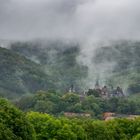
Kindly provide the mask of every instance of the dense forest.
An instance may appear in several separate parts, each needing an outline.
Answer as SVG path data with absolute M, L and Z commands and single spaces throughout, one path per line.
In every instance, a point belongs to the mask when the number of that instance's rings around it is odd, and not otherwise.
M 0 70 L 1 68 L 0 75 L 1 78 L 0 83 L 0 92 L 2 96 L 10 98 L 14 98 L 22 95 L 23 94 L 30 92 L 33 92 L 40 89 L 46 90 L 48 87 L 45 86 L 51 86 L 51 80 L 46 80 L 49 79 L 49 76 L 45 76 L 47 75 L 40 69 L 40 65 L 33 62 L 27 59 L 26 58 L 4 48 L 0 48 L 0 60 L 1 58 L 0 65 Z
M 112 42 L 107 45 L 101 45 L 101 47 L 97 47 L 94 51 L 91 58 L 92 60 L 90 65 L 92 65 L 92 71 L 97 70 L 91 76 L 89 73 L 90 66 L 78 62 L 77 59 L 81 53 L 80 44 L 74 43 L 65 43 L 60 41 L 52 42 L 46 42 L 42 43 L 38 41 L 39 42 L 18 42 L 11 45 L 10 49 L 13 53 L 17 53 L 21 56 L 23 56 L 35 63 L 40 65 L 40 69 L 46 74 L 47 80 L 50 84 L 47 85 L 49 90 L 51 87 L 57 91 L 64 92 L 68 91 L 71 85 L 74 85 L 77 91 L 80 92 L 88 88 L 89 81 L 88 77 L 90 76 L 90 82 L 94 84 L 96 79 L 99 78 L 100 81 L 104 81 L 103 83 L 109 86 L 115 86 L 119 85 L 124 88 L 127 92 L 132 93 L 139 93 L 140 89 L 139 83 L 140 79 L 139 75 L 140 65 L 139 58 L 140 60 L 140 42 L 132 41 L 124 41 Z M 110 63 L 112 68 L 107 68 Z
M 80 53 L 80 49 L 78 44 L 74 43 L 66 43 L 59 41 L 52 42 L 50 41 L 48 42 L 43 42 L 45 43 L 37 42 L 27 42 L 23 43 L 19 42 L 15 43 L 12 44 L 10 50 L 19 54 L 36 63 L 40 64 L 43 71 L 46 75 L 52 78 L 55 82 L 53 82 L 54 86 L 53 89 L 61 92 L 65 92 L 69 89 L 72 84 L 75 85 L 76 90 L 79 91 L 83 90 L 84 84 L 84 80 L 87 76 L 88 74 L 88 70 L 87 66 L 82 65 L 77 62 L 77 57 L 78 57 Z
M 139 93 L 140 91 L 140 78 L 139 74 L 140 70 L 140 42 L 130 41 L 121 41 L 117 43 L 115 42 L 113 42 L 111 46 L 105 46 L 101 48 L 96 50 L 96 54 L 93 59 L 93 60 L 97 65 L 109 63 L 115 63 L 115 65 L 113 67 L 111 74 L 111 76 L 110 77 L 108 73 L 108 78 L 107 83 L 113 85 L 120 85 L 125 88 L 126 88 L 128 93 Z M 101 66 L 100 68 L 102 68 Z
M 70 44 L 61 42 L 49 42 L 45 43 L 35 42 L 20 42 L 12 43 L 9 49 L 0 48 L 0 60 L 1 58 L 0 66 L 1 70 L 0 73 L 1 77 L 0 86 L 0 95 L 10 98 L 15 97 L 13 96 L 21 97 L 21 95 L 37 92 L 39 90 L 53 90 L 59 92 L 63 94 L 68 91 L 72 84 L 74 86 L 76 91 L 79 93 L 83 92 L 85 89 L 90 88 L 88 84 L 89 83 L 88 78 L 90 76 L 90 82 L 93 83 L 93 87 L 97 78 L 101 81 L 108 86 L 116 86 L 120 85 L 127 93 L 135 94 L 140 92 L 140 87 L 139 83 L 140 79 L 139 75 L 140 65 L 139 61 L 140 57 L 139 53 L 140 49 L 140 42 L 135 42 L 123 41 L 120 43 L 113 43 L 107 46 L 100 47 L 96 49 L 95 54 L 92 58 L 93 71 L 97 66 L 97 72 L 89 75 L 89 67 L 81 63 L 78 63 L 77 58 L 80 54 L 80 45 L 75 43 Z M 116 63 L 110 71 L 106 70 L 105 76 L 105 77 L 99 76 L 102 75 L 99 70 L 105 71 L 104 68 L 109 66 L 107 65 L 112 63 Z
M 104 112 L 115 112 L 118 114 L 137 115 L 135 114 L 140 115 L 140 102 L 139 95 L 131 96 L 122 98 L 122 97 L 118 98 L 114 97 L 109 99 L 105 99 L 98 97 L 96 97 L 94 93 L 83 97 L 83 95 L 81 98 L 81 95 L 74 93 L 65 93 L 64 95 L 60 95 L 57 93 L 50 92 L 38 91 L 36 94 L 32 95 L 25 96 L 23 97 L 19 100 L 14 102 L 15 105 L 22 110 L 26 112 L 30 111 L 34 111 L 46 113 L 55 115 L 56 116 L 60 116 L 64 114 L 64 112 L 84 113 L 89 113 L 93 119 L 103 119 L 102 115 L 103 115 Z
M 101 119 L 102 113 L 105 112 L 115 112 L 121 114 L 140 114 L 139 106 L 140 102 L 138 98 L 139 97 L 140 89 L 139 80 L 140 82 L 139 71 L 140 65 L 139 61 L 140 57 L 139 53 L 140 49 L 140 42 L 120 41 L 119 43 L 113 42 L 108 45 L 105 45 L 96 49 L 95 54 L 92 58 L 93 65 L 98 66 L 100 73 L 100 69 L 104 69 L 102 64 L 112 63 L 115 62 L 115 66 L 106 78 L 104 83 L 107 87 L 111 88 L 119 85 L 123 88 L 125 87 L 124 91 L 125 97 L 121 98 L 120 97 L 114 98 L 105 99 L 100 97 L 98 92 L 89 89 L 88 93 L 89 94 L 85 95 L 85 88 L 87 88 L 88 81 L 88 66 L 81 63 L 78 63 L 77 58 L 80 54 L 80 45 L 76 43 L 65 43 L 60 41 L 52 42 L 45 42 L 43 43 L 38 41 L 36 42 L 18 42 L 12 43 L 8 49 L 4 48 L 0 48 L 0 67 L 1 69 L 0 74 L 1 78 L 0 83 L 0 95 L 7 98 L 11 99 L 14 104 L 24 111 L 37 111 L 52 114 L 58 116 L 66 112 L 86 113 L 90 113 L 92 117 Z M 93 86 L 98 75 L 93 75 Z M 69 90 L 73 84 L 74 91 L 69 92 Z
M 6 100 L 1 98 L 0 101 L 0 132 L 0 139 L 3 140 L 36 140 L 34 139 L 41 140 L 45 139 L 52 140 L 67 140 L 65 139 L 74 140 L 103 140 L 101 139 L 108 140 L 139 140 L 140 138 L 140 132 L 139 128 L 140 124 L 140 118 L 137 118 L 133 120 L 123 119 L 118 119 L 107 121 L 91 120 L 93 119 L 87 118 L 80 118 L 82 119 L 76 118 L 54 117 L 54 116 L 46 114 L 35 112 L 30 112 L 24 113 L 18 109 Z
M 1 130 L 0 135 L 0 139 L 11 140 L 29 140 L 27 139 L 34 140 L 34 139 L 41 140 L 45 139 L 52 140 L 94 140 L 140 140 L 140 134 L 139 128 L 140 124 L 140 118 L 128 119 L 128 116 L 134 115 L 139 116 L 140 114 L 140 101 L 139 97 L 140 89 L 140 78 L 139 74 L 140 70 L 140 42 L 135 42 L 123 41 L 119 43 L 114 43 L 97 48 L 92 58 L 92 65 L 96 67 L 99 73 L 93 71 L 93 80 L 91 76 L 93 84 L 93 88 L 88 87 L 89 67 L 86 65 L 77 61 L 78 56 L 81 54 L 80 45 L 75 43 L 70 44 L 66 44 L 62 42 L 50 42 L 46 43 L 34 42 L 16 42 L 11 44 L 9 48 L 0 48 L 0 94 L 1 97 L 0 102 L 0 124 Z M 123 90 L 125 96 L 111 96 L 104 99 L 94 87 L 97 79 L 103 83 L 109 89 L 115 88 L 119 85 Z M 99 71 L 109 64 L 115 63 L 113 67 L 105 77 L 99 75 L 101 71 Z M 105 122 L 103 114 L 106 112 L 111 112 L 116 114 L 116 118 Z M 71 117 L 66 114 L 73 114 Z M 108 72 L 107 68 L 105 72 Z M 9 98 L 7 100 L 3 98 Z
M 140 123 L 140 118 L 137 118 L 133 120 L 123 119 L 116 119 L 108 121 L 103 121 L 95 120 L 88 118 L 73 118 L 59 117 L 55 117 L 51 115 L 35 112 L 30 112 L 24 113 L 18 109 L 6 100 L 1 98 L 0 101 L 0 139 L 3 140 L 42 140 L 44 139 L 53 140 L 95 140 L 139 140 L 140 138 L 140 129 L 139 131 Z

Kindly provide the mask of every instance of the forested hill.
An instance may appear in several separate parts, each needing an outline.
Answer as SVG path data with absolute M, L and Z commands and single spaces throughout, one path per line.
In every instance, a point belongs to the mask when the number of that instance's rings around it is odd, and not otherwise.
M 121 41 L 120 42 L 116 42 L 109 45 L 103 46 L 102 48 L 96 49 L 96 54 L 93 60 L 94 60 L 94 63 L 97 64 L 109 62 L 115 62 L 116 64 L 115 69 L 114 67 L 114 72 L 120 72 L 125 70 L 134 69 L 139 69 L 140 67 L 140 42 Z
M 4 48 L 0 48 L 0 94 L 3 96 L 10 97 L 14 98 L 23 94 L 26 93 L 34 92 L 34 91 L 43 89 L 46 90 L 47 88 L 52 86 L 52 82 L 46 74 L 40 69 L 40 65 L 35 63 L 16 53 Z
M 107 46 L 105 46 L 96 50 L 96 54 L 93 59 L 93 63 L 100 66 L 100 68 L 105 69 L 102 67 L 102 64 L 110 64 L 108 63 L 114 64 L 113 67 L 111 75 L 111 77 L 108 77 L 108 84 L 116 85 L 120 85 L 123 87 L 127 88 L 129 93 L 140 93 L 140 42 L 128 41 L 121 41 L 116 43 L 116 42 L 111 44 Z
M 0 48 L 0 94 L 9 97 L 13 97 L 16 95 L 22 95 L 26 93 L 33 93 L 39 90 L 45 90 L 52 89 L 63 93 L 67 92 L 72 85 L 74 85 L 75 89 L 80 92 L 85 90 L 85 85 L 87 85 L 88 67 L 78 63 L 76 60 L 80 53 L 80 46 L 75 43 L 69 44 L 71 43 L 53 42 L 46 43 L 34 42 L 17 42 L 12 44 L 10 49 Z M 140 58 L 140 42 L 132 42 L 125 41 L 121 42 L 113 43 L 112 44 L 97 48 L 95 54 L 93 58 L 93 69 L 95 64 L 96 66 L 97 64 L 99 69 L 103 69 L 102 64 L 115 63 L 111 75 L 106 80 L 108 85 L 113 85 L 118 86 L 116 85 L 126 86 L 129 92 L 134 93 L 139 93 L 140 91 Z M 93 84 L 95 82 L 93 79 Z
M 54 89 L 59 91 L 64 92 L 68 91 L 73 84 L 77 92 L 78 91 L 83 91 L 84 89 L 84 80 L 86 79 L 88 72 L 88 68 L 85 66 L 78 63 L 76 59 L 80 52 L 80 50 L 79 45 L 74 43 L 72 44 L 60 42 L 56 42 L 38 43 L 31 42 L 21 43 L 17 42 L 19 43 L 12 44 L 11 49 L 11 50 L 24 56 L 32 61 L 41 65 L 44 72 L 48 75 L 55 81 L 55 85 Z
M 68 89 L 72 84 L 79 89 L 84 89 L 84 88 L 88 81 L 87 82 L 86 78 L 88 75 L 88 67 L 90 68 L 90 66 L 85 66 L 80 64 L 76 61 L 77 56 L 79 56 L 80 52 L 80 45 L 73 43 L 72 44 L 68 43 L 59 42 L 55 41 L 57 42 L 39 43 L 40 42 L 36 43 L 31 42 L 21 43 L 20 42 L 12 44 L 11 49 L 11 50 L 16 52 L 43 66 L 45 73 L 49 75 L 54 81 L 58 81 L 55 86 L 59 89 Z M 119 85 L 129 90 L 126 90 L 132 93 L 136 93 L 140 92 L 140 60 L 140 42 L 134 41 L 118 41 L 116 42 L 112 42 L 107 45 L 102 45 L 102 47 L 97 47 L 93 56 L 92 67 L 94 71 L 94 67 L 98 66 L 97 72 L 100 76 L 100 69 L 102 69 L 102 71 L 106 70 L 106 75 L 108 75 L 105 80 L 107 85 L 112 85 L 116 86 Z M 108 64 L 113 64 L 112 66 L 113 68 L 111 72 L 108 68 Z M 92 75 L 93 79 L 96 75 Z M 95 83 L 94 78 L 93 85 Z
M 76 61 L 76 56 L 78 55 L 78 51 L 79 51 L 77 47 L 67 48 L 69 49 L 63 49 L 63 45 L 62 47 L 55 46 L 57 47 L 49 48 L 49 46 L 46 50 L 45 48 L 40 49 L 40 45 L 35 43 L 36 44 L 24 43 L 14 43 L 11 49 L 1 48 L 0 49 L 0 95 L 6 97 L 10 98 L 21 97 L 21 95 L 26 94 L 33 93 L 39 90 L 55 90 L 63 93 L 69 90 L 69 89 L 72 84 L 76 85 L 77 90 L 80 91 L 83 83 L 81 78 L 85 78 L 87 73 L 87 68 L 84 66 L 79 65 Z

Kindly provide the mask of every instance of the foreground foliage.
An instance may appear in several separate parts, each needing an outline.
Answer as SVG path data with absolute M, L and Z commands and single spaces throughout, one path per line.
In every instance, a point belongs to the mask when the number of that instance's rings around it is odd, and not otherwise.
M 16 108 L 6 100 L 4 99 L 0 99 L 0 140 L 35 140 L 35 133 L 33 128 L 29 121 L 27 119 L 24 113 Z
M 140 118 L 137 118 L 133 120 L 123 119 L 116 119 L 108 121 L 102 121 L 84 118 L 71 118 L 59 117 L 55 117 L 51 115 L 37 112 L 29 112 L 26 114 L 16 108 L 6 100 L 4 99 L 0 99 L 0 140 L 36 140 L 34 139 L 41 140 L 139 140 L 140 138 Z
M 48 139 L 49 140 L 133 140 L 139 140 L 140 128 L 140 118 L 134 120 L 122 119 L 118 119 L 105 122 L 106 121 L 101 121 L 85 119 L 80 119 L 72 118 L 74 119 L 60 118 L 54 118 L 54 117 L 47 114 L 43 114 L 35 112 L 31 112 L 27 114 L 28 118 L 33 125 L 35 129 L 37 137 L 38 140 Z

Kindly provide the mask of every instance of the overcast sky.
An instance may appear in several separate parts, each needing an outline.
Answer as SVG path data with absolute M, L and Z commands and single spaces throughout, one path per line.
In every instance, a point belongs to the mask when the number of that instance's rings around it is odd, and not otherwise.
M 0 0 L 0 39 L 28 39 L 41 38 L 46 39 L 44 38 L 59 39 L 67 39 L 72 40 L 83 41 L 114 39 L 140 39 L 140 0 Z

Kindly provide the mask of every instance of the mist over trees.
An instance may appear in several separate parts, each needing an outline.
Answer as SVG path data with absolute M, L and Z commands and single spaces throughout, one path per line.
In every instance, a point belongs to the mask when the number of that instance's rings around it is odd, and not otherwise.
M 139 78 L 138 74 L 140 65 L 139 60 L 140 43 L 135 41 L 125 41 L 111 42 L 107 44 L 101 44 L 101 46 L 91 51 L 82 52 L 81 44 L 74 43 L 70 42 L 65 43 L 61 41 L 50 41 L 44 42 L 37 41 L 39 42 L 35 42 L 15 43 L 11 45 L 11 50 L 19 54 L 24 56 L 34 62 L 41 65 L 41 67 L 45 73 L 56 83 L 55 89 L 59 89 L 67 92 L 71 85 L 74 85 L 77 91 L 86 90 L 84 89 L 93 88 L 96 81 L 98 79 L 102 85 L 114 86 L 121 86 L 126 92 L 133 93 L 133 92 L 138 93 L 139 91 Z

